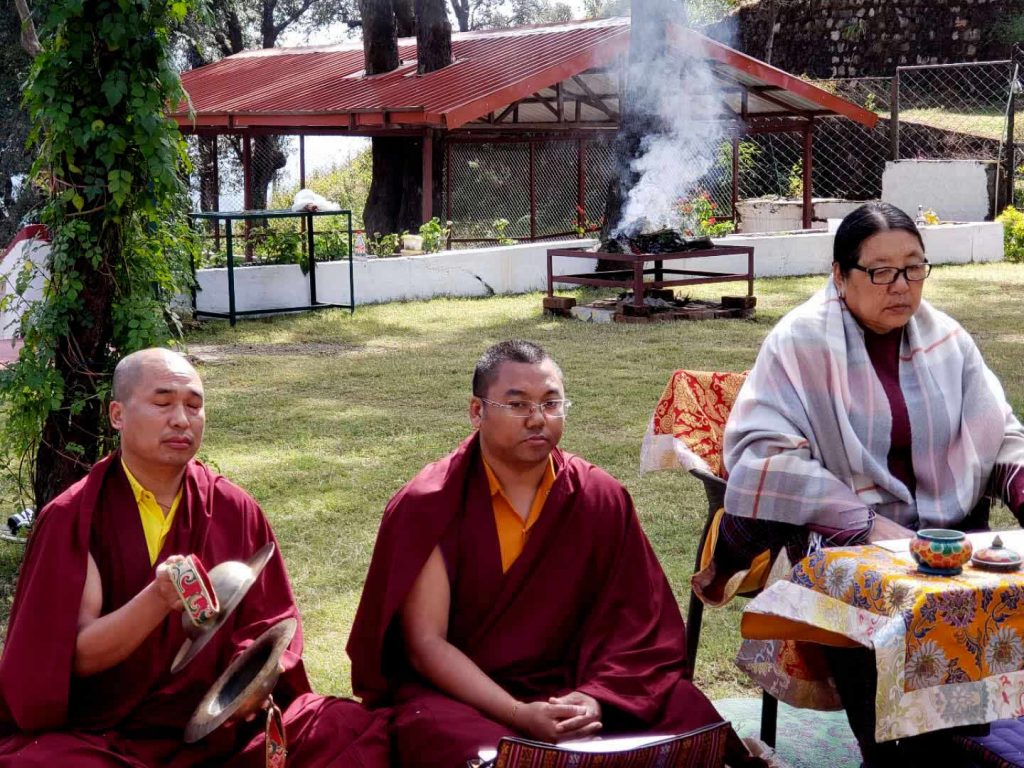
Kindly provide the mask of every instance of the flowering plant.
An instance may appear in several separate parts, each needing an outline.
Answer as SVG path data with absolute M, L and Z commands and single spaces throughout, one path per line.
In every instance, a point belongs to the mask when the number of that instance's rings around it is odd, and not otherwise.
M 729 220 L 719 220 L 716 215 L 717 204 L 712 200 L 710 194 L 705 191 L 701 191 L 690 198 L 681 198 L 676 202 L 676 207 L 680 220 L 680 229 L 686 236 L 713 237 L 724 235 L 734 231 L 734 223 Z
M 587 218 L 585 209 L 581 206 L 576 206 L 576 214 L 575 231 L 578 238 L 584 238 L 590 233 L 597 232 L 603 228 L 605 220 L 603 215 L 596 220 L 592 221 Z

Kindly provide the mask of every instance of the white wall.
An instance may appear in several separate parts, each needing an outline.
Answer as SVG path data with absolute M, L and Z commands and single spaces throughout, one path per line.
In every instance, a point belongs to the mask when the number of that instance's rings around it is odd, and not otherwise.
M 990 212 L 989 188 L 989 163 L 973 160 L 904 160 L 887 162 L 882 179 L 882 200 L 901 208 L 913 218 L 917 216 L 918 206 L 936 211 L 940 218 L 947 221 L 984 221 Z
M 739 232 L 753 234 L 801 230 L 803 219 L 803 200 L 771 197 L 769 198 L 750 198 L 737 201 L 737 210 L 740 220 Z M 833 198 L 812 198 L 812 229 L 827 229 L 827 219 L 843 217 L 864 203 L 860 201 Z
M 593 246 L 595 240 L 574 240 L 492 247 L 415 256 L 365 259 L 353 263 L 356 304 L 430 298 L 438 295 L 469 296 L 526 292 L 546 288 L 546 251 L 554 247 L 576 248 Z M 236 311 L 302 306 L 309 302 L 309 283 L 296 264 L 235 269 Z M 317 300 L 330 303 L 349 303 L 348 261 L 318 264 L 316 270 Z M 228 308 L 226 268 L 200 270 L 197 276 L 199 287 L 197 302 L 199 310 L 226 312 Z M 597 264 L 593 259 L 556 258 L 554 273 L 590 273 Z
M 356 305 L 442 296 L 477 296 L 545 290 L 546 286 L 546 249 L 590 247 L 594 240 L 573 240 L 446 252 L 418 256 L 360 260 L 354 263 Z M 827 273 L 831 269 L 833 233 L 815 230 L 786 235 L 731 235 L 716 241 L 724 245 L 752 245 L 755 250 L 755 276 L 768 277 Z M 242 267 L 235 270 L 236 311 L 302 306 L 309 302 L 308 278 L 294 265 Z M 1002 223 L 947 224 L 923 227 L 923 235 L 929 260 L 937 264 L 997 261 L 1003 258 Z M 332 262 L 317 266 L 317 298 L 326 303 L 349 303 L 348 262 Z M 222 312 L 228 311 L 226 268 L 201 270 L 197 275 L 200 289 L 197 300 L 199 310 Z M 746 272 L 746 256 L 722 256 L 690 259 L 678 263 L 682 269 Z M 591 259 L 556 258 L 554 273 L 591 273 L 597 263 Z

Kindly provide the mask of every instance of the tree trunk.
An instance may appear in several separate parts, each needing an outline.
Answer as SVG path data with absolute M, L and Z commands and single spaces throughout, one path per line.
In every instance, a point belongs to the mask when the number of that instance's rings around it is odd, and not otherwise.
M 451 0 L 451 4 L 457 20 L 460 32 L 464 32 L 469 31 L 470 13 L 469 0 Z
M 363 218 L 366 231 L 369 235 L 416 231 L 422 222 L 422 139 L 375 137 L 372 144 L 372 180 Z M 418 73 L 425 74 L 451 64 L 451 27 L 447 20 L 445 0 L 415 0 L 417 41 Z M 398 58 L 395 19 L 387 20 L 381 12 L 381 6 L 391 6 L 393 0 L 378 2 L 363 0 L 364 52 L 367 74 L 378 74 L 398 67 Z M 443 146 L 435 142 L 433 157 L 433 183 L 431 193 L 435 215 L 440 215 L 440 194 L 443 163 Z M 370 17 L 365 16 L 365 8 L 370 5 L 375 6 Z
M 416 36 L 417 32 L 417 22 L 418 12 L 414 10 L 414 0 L 392 0 L 393 4 L 396 26 L 397 36 L 400 38 Z
M 277 172 L 285 167 L 287 163 L 287 156 L 281 149 L 281 138 L 277 136 L 258 135 L 252 138 L 251 166 L 250 177 L 252 186 L 251 203 L 252 210 L 262 210 L 267 208 L 268 198 L 268 188 Z
M 219 211 L 219 195 L 216 160 L 217 156 L 217 138 L 201 136 L 198 139 L 198 168 L 200 195 L 200 211 Z M 211 228 L 215 226 L 215 222 L 211 222 Z
M 405 159 L 403 138 L 375 137 L 372 140 L 372 171 L 371 182 L 363 215 L 364 226 L 368 236 L 372 236 L 400 231 L 399 216 L 402 199 L 402 182 Z
M 41 47 L 31 15 L 31 11 L 26 0 L 15 0 L 15 4 L 21 23 L 21 44 L 26 53 L 32 58 L 38 55 L 41 51 Z
M 398 231 L 398 213 L 401 202 L 400 188 L 397 184 L 401 177 L 403 158 L 396 139 L 384 137 L 373 137 L 372 142 L 372 174 L 370 187 L 363 215 L 364 226 L 368 237 L 375 233 L 386 234 Z M 396 22 L 391 0 L 360 0 L 362 20 L 365 71 L 367 75 L 377 75 L 396 69 L 399 63 Z
M 396 21 L 391 0 L 360 0 L 362 23 L 365 70 L 367 75 L 381 74 L 396 69 L 399 64 Z
M 448 20 L 444 0 L 415 0 L 417 23 L 418 74 L 426 74 L 441 69 L 451 64 L 452 60 L 451 41 L 451 26 Z
M 37 511 L 86 474 L 92 465 L 108 448 L 103 442 L 105 416 L 102 406 L 105 399 L 98 396 L 97 389 L 108 382 L 98 373 L 107 369 L 106 362 L 112 330 L 111 308 L 115 294 L 115 285 L 108 264 L 122 256 L 123 236 L 120 228 L 108 223 L 97 239 L 102 255 L 99 268 L 94 268 L 89 256 L 80 256 L 74 266 L 80 275 L 88 275 L 89 289 L 80 294 L 83 305 L 81 312 L 76 312 L 67 333 L 61 336 L 56 351 L 55 367 L 65 382 L 64 399 L 60 409 L 52 411 L 44 424 L 33 477 L 33 489 Z M 87 395 L 86 405 L 79 413 L 69 414 L 69 407 L 77 395 Z M 74 447 L 82 451 L 76 454 Z
M 765 56 L 764 60 L 766 64 L 771 64 L 775 32 L 775 27 L 777 19 L 777 0 L 769 0 L 769 14 L 767 35 L 766 42 Z

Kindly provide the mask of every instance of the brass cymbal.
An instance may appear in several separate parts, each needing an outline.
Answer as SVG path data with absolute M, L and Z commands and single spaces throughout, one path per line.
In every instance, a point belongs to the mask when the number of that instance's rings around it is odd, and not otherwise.
M 274 542 L 268 542 L 246 561 L 225 561 L 210 569 L 208 574 L 220 606 L 220 611 L 212 623 L 203 627 L 196 627 L 183 612 L 181 619 L 187 637 L 176 655 L 170 673 L 177 673 L 195 658 L 235 610 L 273 555 L 275 550 Z
M 195 710 L 184 731 L 184 742 L 193 743 L 205 737 L 233 716 L 241 718 L 258 710 L 273 690 L 280 675 L 279 667 L 280 659 L 295 634 L 298 624 L 296 618 L 287 618 L 270 627 L 236 658 L 211 687 Z

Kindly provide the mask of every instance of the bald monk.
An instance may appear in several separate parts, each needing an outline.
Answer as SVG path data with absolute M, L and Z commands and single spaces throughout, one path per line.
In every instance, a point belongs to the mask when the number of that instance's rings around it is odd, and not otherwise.
M 392 739 L 402 768 L 457 768 L 508 734 L 555 742 L 604 734 L 681 733 L 723 720 L 706 697 L 686 679 L 685 630 L 676 600 L 640 525 L 626 489 L 602 470 L 558 448 L 568 408 L 560 367 L 539 347 L 526 341 L 508 341 L 488 349 L 476 365 L 468 414 L 475 431 L 449 456 L 425 468 L 393 498 L 386 509 L 349 643 L 354 691 L 368 703 L 393 706 Z M 732 733 L 729 741 L 731 765 L 758 765 Z
M 163 349 L 149 349 L 124 357 L 115 370 L 109 415 L 111 425 L 120 432 L 121 449 L 97 463 L 90 473 L 43 509 L 30 538 L 13 605 L 0 672 L 0 766 L 124 766 L 264 765 L 262 719 L 223 727 L 193 746 L 182 743 L 183 729 L 202 697 L 235 656 L 271 625 L 298 614 L 282 558 L 277 552 L 229 620 L 186 668 L 173 676 L 169 667 L 185 638 L 181 623 L 181 602 L 168 574 L 168 560 L 194 553 L 209 567 L 227 560 L 244 560 L 275 538 L 262 512 L 251 496 L 194 459 L 202 440 L 205 423 L 203 386 L 196 371 L 182 355 Z M 288 766 L 336 766 L 376 768 L 387 765 L 386 721 L 351 701 L 313 695 L 301 660 L 302 634 L 298 630 L 282 660 L 284 672 L 273 694 L 284 712 L 289 747 Z

